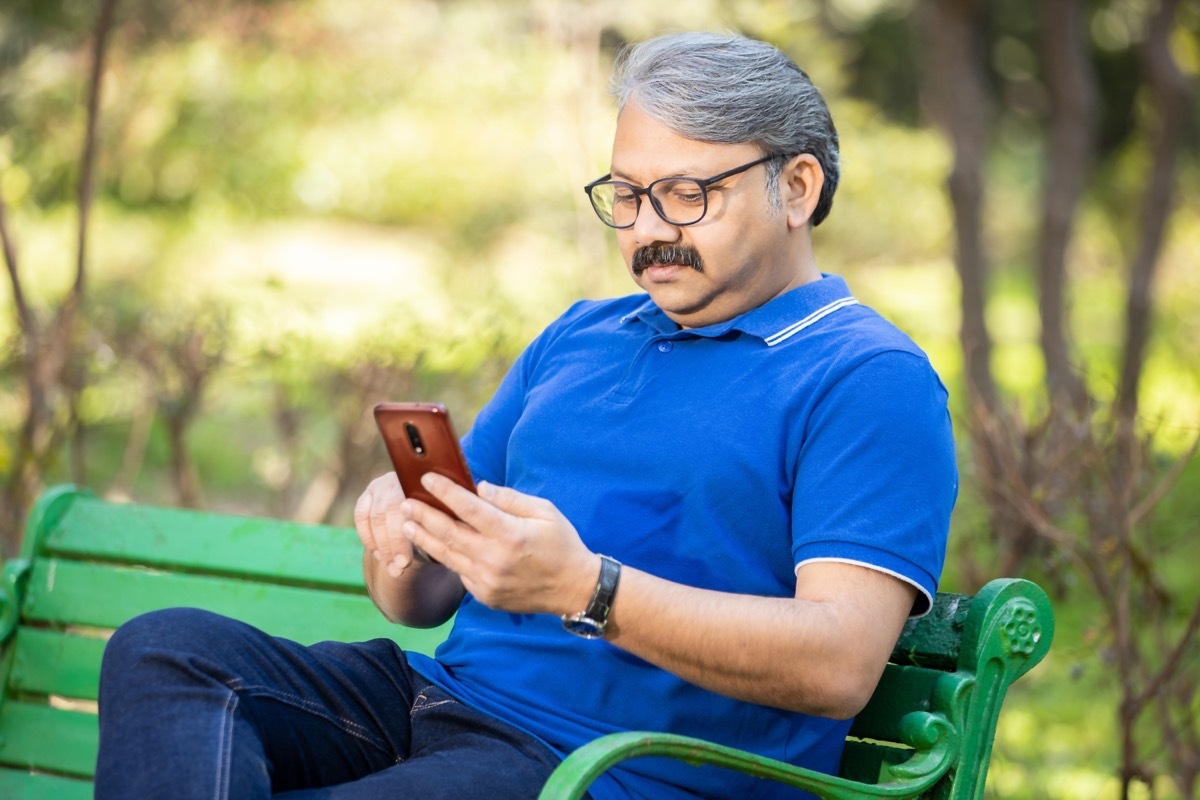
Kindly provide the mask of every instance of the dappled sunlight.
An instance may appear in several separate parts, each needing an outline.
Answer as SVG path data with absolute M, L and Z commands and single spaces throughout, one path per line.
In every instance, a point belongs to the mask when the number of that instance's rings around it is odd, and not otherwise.
M 348 343 L 363 332 L 364 325 L 381 319 L 384 314 L 402 314 L 433 327 L 453 313 L 456 307 L 443 291 L 444 273 L 454 267 L 431 240 L 400 231 L 324 221 L 279 222 L 243 230 L 229 229 L 224 236 L 186 254 L 176 269 L 204 292 L 227 293 L 239 299 L 252 301 L 260 318 L 244 320 L 252 330 L 307 327 L 309 335 L 326 338 L 331 344 Z
M 972 568 L 996 569 L 1002 549 L 979 481 L 959 337 L 962 311 L 954 211 L 946 188 L 956 153 L 906 72 L 926 57 L 910 27 L 919 4 L 900 0 L 631 3 L 562 0 L 288 0 L 273 3 L 165 4 L 156 18 L 125 18 L 112 41 L 98 132 L 100 157 L 88 259 L 89 325 L 81 335 L 79 414 L 89 451 L 81 480 L 120 497 L 172 501 L 172 458 L 194 461 L 208 506 L 277 516 L 346 517 L 344 470 L 375 468 L 383 456 L 366 409 L 376 399 L 445 401 L 464 431 L 523 346 L 570 303 L 636 292 L 609 230 L 597 221 L 580 187 L 608 169 L 614 124 L 607 72 L 620 43 L 683 28 L 740 29 L 775 42 L 807 69 L 826 96 L 841 135 L 842 178 L 830 218 L 812 233 L 819 268 L 846 277 L 856 297 L 894 322 L 925 350 L 950 391 L 963 480 L 944 589 L 966 581 Z M 0 71 L 0 188 L 29 300 L 40 319 L 52 319 L 74 278 L 89 5 L 46 4 L 63 18 L 29 34 Z M 1028 25 L 997 11 L 991 21 L 1002 28 L 986 63 L 996 90 L 979 230 L 988 259 L 986 324 L 993 341 L 992 365 L 1004 409 L 1032 423 L 1048 408 L 1036 274 L 1043 212 L 1046 93 Z M 1117 800 L 1116 704 L 1111 653 L 1102 650 L 1104 605 L 1058 553 L 1024 567 L 1061 577 L 1062 625 L 1049 659 L 1015 686 L 1000 720 L 988 796 L 1022 800 Z M 1103 414 L 1119 385 L 1129 276 L 1153 153 L 1148 134 L 1126 135 L 1155 116 L 1143 87 L 1121 84 L 1107 124 L 1118 127 L 1087 184 L 1065 260 L 1069 359 Z M 1177 165 L 1176 197 L 1153 285 L 1155 309 L 1136 422 L 1155 437 L 1148 461 L 1157 467 L 1184 453 L 1200 432 L 1200 173 L 1194 148 Z M 10 283 L 0 279 L 0 477 L 12 474 L 26 409 Z M 1151 520 L 1169 561 L 1161 575 L 1193 598 L 1199 464 Z M 1126 2 L 1095 8 L 1087 30 L 1110 83 L 1137 73 L 1131 51 L 1151 4 Z M 1200 75 L 1200 12 L 1190 7 L 1169 45 L 1190 80 Z M 61 443 L 46 459 L 43 481 L 73 479 L 62 391 L 50 400 Z M 163 420 L 195 400 L 186 453 L 173 450 Z M 1159 782 L 1154 797 L 1175 800 L 1170 785 Z M 0 40 L 12 34 L 2 11 Z

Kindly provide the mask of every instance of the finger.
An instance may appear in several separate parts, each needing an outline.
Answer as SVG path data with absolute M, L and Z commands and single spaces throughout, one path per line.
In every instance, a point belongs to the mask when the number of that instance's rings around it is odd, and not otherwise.
M 437 563 L 455 572 L 459 572 L 469 560 L 453 543 L 456 532 L 449 528 L 433 532 L 426 525 L 411 518 L 402 526 L 412 553 L 412 559 Z M 425 508 L 434 514 L 441 514 L 427 506 Z M 453 527 L 453 521 L 446 517 Z M 430 522 L 427 516 L 426 523 Z
M 480 547 L 484 542 L 478 531 L 467 524 L 425 503 L 409 500 L 410 517 L 403 527 L 415 557 L 419 554 L 423 557 L 436 562 L 461 575 L 464 570 L 470 569 L 473 563 L 481 554 Z M 474 498 L 476 503 L 480 503 L 479 498 Z
M 373 521 L 373 516 L 377 507 L 378 496 L 387 486 L 386 474 L 371 481 L 356 502 L 354 512 L 354 519 L 356 531 L 365 549 L 372 552 L 377 552 L 379 547 L 377 536 L 377 529 Z M 395 478 L 394 473 L 390 473 L 391 478 Z
M 544 499 L 525 494 L 507 487 L 499 486 L 486 482 L 481 482 L 478 486 L 479 495 L 503 512 L 522 518 L 547 518 L 552 507 L 550 503 Z
M 372 503 L 372 498 L 370 486 L 358 498 L 355 505 L 353 517 L 356 531 L 365 549 L 372 552 L 377 550 L 370 524 L 370 511 Z
M 387 542 L 387 554 L 381 554 L 381 560 L 387 562 L 389 573 L 395 577 L 399 576 L 394 570 L 402 571 L 412 562 L 412 551 L 410 542 L 402 527 L 408 518 L 408 511 L 404 500 L 398 502 L 389 503 L 385 509 L 385 534 Z
M 476 494 L 445 477 L 434 473 L 426 473 L 421 479 L 423 486 L 436 498 L 448 507 L 464 523 L 478 531 L 485 531 L 492 525 L 504 522 L 496 508 Z
M 404 495 L 393 472 L 373 480 L 369 487 L 370 503 L 365 514 L 368 539 L 364 543 L 380 561 L 389 562 L 399 553 L 408 554 L 407 542 L 401 531 L 402 520 L 396 519 L 397 511 L 404 503 Z

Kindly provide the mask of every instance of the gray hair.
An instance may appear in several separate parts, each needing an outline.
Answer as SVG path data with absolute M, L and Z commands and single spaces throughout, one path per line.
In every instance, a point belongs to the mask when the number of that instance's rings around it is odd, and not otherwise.
M 810 223 L 815 226 L 828 216 L 840 175 L 838 136 L 826 103 L 805 72 L 773 45 L 737 35 L 687 33 L 662 36 L 628 47 L 620 53 L 611 84 L 619 110 L 635 99 L 641 110 L 679 135 L 702 141 L 718 143 L 756 143 L 768 154 L 790 156 L 805 153 L 813 155 L 824 171 L 824 184 Z M 785 162 L 781 159 L 767 162 L 768 182 L 774 204 L 778 204 L 778 180 Z

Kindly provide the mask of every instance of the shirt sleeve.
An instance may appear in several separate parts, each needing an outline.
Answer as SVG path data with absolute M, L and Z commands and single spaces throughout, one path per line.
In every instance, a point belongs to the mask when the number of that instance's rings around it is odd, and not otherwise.
M 958 479 L 946 390 L 923 355 L 896 350 L 876 354 L 850 370 L 829 388 L 809 416 L 799 453 L 793 499 L 793 553 L 797 567 L 816 560 L 855 563 L 889 573 L 920 590 L 911 615 L 918 616 L 929 611 L 944 562 L 951 512 L 957 495 Z

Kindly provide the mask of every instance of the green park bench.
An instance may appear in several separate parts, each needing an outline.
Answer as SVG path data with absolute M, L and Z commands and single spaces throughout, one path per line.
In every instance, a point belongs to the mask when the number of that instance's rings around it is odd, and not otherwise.
M 449 628 L 409 629 L 387 623 L 367 599 L 361 579 L 361 545 L 351 529 L 104 501 L 84 490 L 62 485 L 44 492 L 30 515 L 20 557 L 4 564 L 0 609 L 0 797 L 15 800 L 67 800 L 89 797 L 98 741 L 95 708 L 101 656 L 108 631 L 141 612 L 169 606 L 196 606 L 237 617 L 275 634 L 306 642 L 390 637 L 406 648 L 431 653 Z M 541 798 L 581 798 L 595 776 L 624 759 L 650 755 L 714 764 L 799 786 L 827 798 L 981 798 L 1000 707 L 1008 686 L 1046 655 L 1055 625 L 1047 597 L 1033 582 L 1004 578 L 988 584 L 975 597 L 942 593 L 930 615 L 908 624 L 869 706 L 855 719 L 839 776 L 827 776 L 698 740 L 647 732 L 613 733 L 579 749 L 553 774 Z

